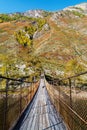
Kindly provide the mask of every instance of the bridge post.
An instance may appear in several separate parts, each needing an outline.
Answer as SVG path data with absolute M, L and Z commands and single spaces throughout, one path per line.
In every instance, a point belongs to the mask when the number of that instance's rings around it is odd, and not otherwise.
M 20 86 L 20 115 L 22 111 L 22 83 Z
M 29 103 L 31 100 L 31 86 L 30 84 L 29 91 Z
M 7 78 L 6 83 L 6 85 L 5 96 L 4 109 L 4 119 L 3 126 L 3 130 L 6 130 L 7 128 L 7 115 L 8 103 L 8 86 L 9 80 Z
M 73 108 L 72 103 L 72 83 L 70 78 L 69 77 L 69 81 L 70 93 L 70 105 L 71 109 L 73 109 L 72 106 Z M 73 117 L 70 119 L 71 123 L 69 124 L 72 126 L 70 126 L 72 129 L 73 130 Z M 72 116 L 73 116 L 73 115 L 72 114 Z
M 31 100 L 33 96 L 33 82 L 31 85 Z
M 52 95 L 53 105 L 55 105 L 54 102 L 54 90 L 52 93 Z M 50 89 L 52 87 L 53 90 L 53 80 L 52 82 L 51 80 L 51 85 Z M 50 91 L 52 91 L 51 89 Z
M 27 105 L 29 102 L 29 84 L 27 82 L 26 86 L 27 84 L 27 90 L 26 101 Z
M 34 95 L 34 83 L 32 83 L 33 87 L 33 97 Z
M 69 82 L 70 94 L 70 105 L 72 109 L 72 89 L 71 85 L 72 85 L 71 83 L 71 79 L 69 77 Z
M 60 111 L 60 80 L 59 82 L 59 113 Z

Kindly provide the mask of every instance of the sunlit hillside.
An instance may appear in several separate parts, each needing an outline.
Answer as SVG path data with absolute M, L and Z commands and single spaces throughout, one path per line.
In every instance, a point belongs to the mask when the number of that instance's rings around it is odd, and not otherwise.
M 1 60 L 0 67 L 0 74 L 3 75 L 14 76 L 12 77 L 19 75 L 17 76 L 33 75 L 36 71 L 40 74 L 41 70 L 43 70 L 48 74 L 53 74 L 58 77 L 63 77 L 72 75 L 86 70 L 87 68 L 87 49 L 86 51 L 87 45 L 86 43 L 87 39 L 87 14 L 85 6 L 82 4 L 81 8 L 80 5 L 75 6 L 66 8 L 64 10 L 56 12 L 48 12 L 40 10 L 41 11 L 38 10 L 34 11 L 34 10 L 26 12 L 24 14 L 19 13 L 11 14 L 7 15 L 3 14 L 0 15 L 0 62 Z M 37 12 L 38 16 L 34 13 Z M 33 60 L 35 60 L 35 64 L 34 62 Z M 32 18 L 31 16 L 32 13 Z

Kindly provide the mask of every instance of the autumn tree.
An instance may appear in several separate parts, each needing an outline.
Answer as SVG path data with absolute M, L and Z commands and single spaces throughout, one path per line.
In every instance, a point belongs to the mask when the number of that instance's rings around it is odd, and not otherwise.
M 65 76 L 68 77 L 72 76 L 76 74 L 78 74 L 84 71 L 84 66 L 80 63 L 82 62 L 80 62 L 76 59 L 72 59 L 70 60 L 66 63 L 65 70 Z M 75 87 L 75 82 L 76 80 L 77 79 L 73 78 L 73 83 Z M 78 80 L 78 77 L 77 78 Z
M 84 68 L 82 64 L 76 59 L 72 59 L 70 60 L 66 63 L 65 70 L 65 74 L 66 72 L 68 76 L 71 76 L 82 72 L 83 70 L 84 72 Z
M 31 46 L 32 44 L 32 40 L 30 40 L 28 36 L 27 37 L 26 33 L 21 30 L 19 30 L 19 31 L 15 33 L 16 40 L 22 45 L 25 46 Z

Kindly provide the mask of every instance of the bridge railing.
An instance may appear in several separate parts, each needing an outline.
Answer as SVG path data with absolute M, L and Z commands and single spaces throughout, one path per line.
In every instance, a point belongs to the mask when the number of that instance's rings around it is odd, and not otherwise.
M 14 79 L 1 76 L 0 77 L 0 130 L 7 130 L 12 128 L 16 123 L 22 114 L 26 107 L 31 101 L 38 88 L 38 82 L 30 82 L 32 83 L 23 80 L 21 79 Z
M 73 130 L 86 130 L 87 128 L 87 79 L 86 81 L 87 76 L 87 72 L 83 72 L 85 73 L 78 74 L 74 76 L 59 80 L 60 79 L 56 79 L 50 78 L 50 79 L 46 77 L 47 81 L 48 81 L 47 84 L 47 89 L 51 99 L 56 108 L 59 112 L 63 119 L 67 125 L 68 129 Z M 84 82 L 82 80 L 83 78 Z

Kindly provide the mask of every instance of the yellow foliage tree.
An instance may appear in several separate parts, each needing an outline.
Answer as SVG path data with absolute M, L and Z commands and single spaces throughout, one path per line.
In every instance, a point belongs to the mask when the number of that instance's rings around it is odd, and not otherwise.
M 65 75 L 67 76 L 71 76 L 82 72 L 83 70 L 84 72 L 84 67 L 80 62 L 79 63 L 77 59 L 72 59 L 68 61 L 65 67 Z

